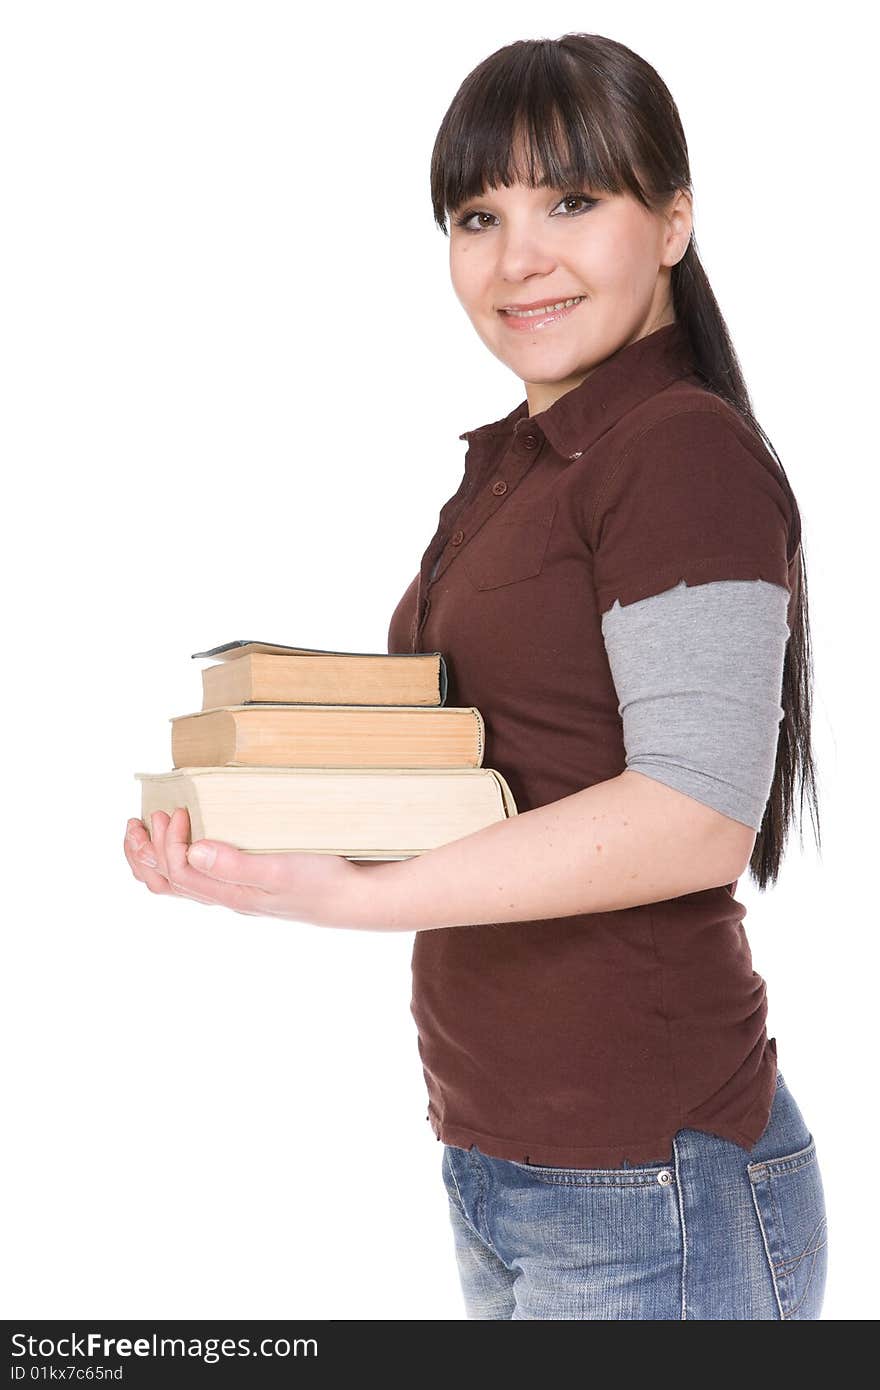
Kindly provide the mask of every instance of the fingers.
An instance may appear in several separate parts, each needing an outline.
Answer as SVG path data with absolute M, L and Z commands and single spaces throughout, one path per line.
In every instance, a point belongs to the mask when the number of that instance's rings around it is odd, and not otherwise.
M 161 811 L 153 812 L 151 818 L 152 838 L 141 820 L 130 820 L 124 846 L 125 854 L 134 875 L 154 893 L 187 897 L 204 904 L 226 906 L 243 915 L 282 915 L 272 911 L 271 892 L 256 885 L 243 882 L 244 875 L 252 876 L 254 869 L 268 886 L 277 872 L 277 864 L 265 862 L 278 860 L 279 856 L 250 856 L 227 844 L 210 842 L 217 852 L 218 875 L 214 866 L 204 873 L 189 864 L 187 853 L 190 846 L 190 823 L 188 811 L 182 806 L 169 815 Z
M 192 890 L 184 890 L 171 880 L 165 849 L 167 833 L 170 818 L 163 812 L 154 812 L 151 818 L 153 833 L 152 841 L 142 821 L 130 821 L 125 843 L 125 854 L 135 876 L 153 892 L 159 894 L 173 894 L 190 897 L 207 905 L 216 905 L 217 899 Z M 188 815 L 184 808 L 182 822 L 188 830 Z M 182 820 L 178 814 L 178 824 Z
M 164 850 L 166 830 L 171 818 L 163 811 L 154 811 L 151 816 L 152 847 L 160 871 L 167 880 L 169 878 Z
M 203 872 L 191 866 L 187 857 L 190 840 L 190 821 L 186 808 L 178 808 L 170 818 L 165 818 L 155 827 L 154 834 L 160 863 L 165 865 L 168 880 L 177 893 L 196 898 L 200 901 L 223 905 L 255 915 L 259 914 L 258 890 L 230 884 L 215 878 L 212 873 Z M 228 845 L 217 846 L 234 855 L 241 856 L 241 852 Z
M 172 891 L 165 877 L 158 871 L 158 867 L 151 864 L 142 856 L 145 851 L 155 859 L 152 849 L 150 838 L 141 820 L 130 822 L 124 843 L 125 855 L 134 876 L 146 885 L 151 892 L 159 894 L 168 893 Z

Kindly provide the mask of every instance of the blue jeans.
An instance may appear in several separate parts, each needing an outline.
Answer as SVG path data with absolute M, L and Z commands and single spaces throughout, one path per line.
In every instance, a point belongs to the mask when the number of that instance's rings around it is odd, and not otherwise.
M 692 1320 L 819 1319 L 824 1295 L 827 1258 L 825 1203 L 815 1141 L 779 1072 L 770 1121 L 751 1152 L 732 1141 L 685 1127 L 675 1134 L 671 1165 L 629 1164 L 618 1170 L 536 1166 L 484 1155 L 479 1149 L 444 1145 L 442 1163 L 467 1318 L 475 1319 Z

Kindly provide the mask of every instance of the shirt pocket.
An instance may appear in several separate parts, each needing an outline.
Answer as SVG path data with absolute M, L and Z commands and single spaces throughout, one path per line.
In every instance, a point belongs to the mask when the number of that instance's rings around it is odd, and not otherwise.
M 749 1163 L 747 1168 L 766 1255 L 782 1319 L 819 1319 L 822 1306 L 827 1272 L 827 1229 L 823 1186 L 816 1153 L 815 1141 L 811 1141 L 805 1148 L 775 1159 Z
M 470 585 L 477 590 L 491 590 L 540 576 L 544 566 L 557 507 L 556 498 L 548 502 L 532 502 L 525 506 L 502 508 L 481 529 L 461 554 L 461 567 Z

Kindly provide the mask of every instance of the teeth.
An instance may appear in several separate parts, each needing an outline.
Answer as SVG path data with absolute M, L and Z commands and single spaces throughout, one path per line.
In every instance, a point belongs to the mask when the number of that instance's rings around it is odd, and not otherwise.
M 510 315 L 519 317 L 542 316 L 560 309 L 579 303 L 586 296 L 580 296 L 553 305 L 545 306 L 541 308 L 529 310 L 519 310 L 507 309 L 504 312 Z

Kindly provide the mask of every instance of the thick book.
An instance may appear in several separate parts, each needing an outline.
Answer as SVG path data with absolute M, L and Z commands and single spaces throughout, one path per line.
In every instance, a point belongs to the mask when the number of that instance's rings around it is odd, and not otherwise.
M 178 805 L 188 809 L 192 841 L 203 838 L 226 842 L 248 852 L 308 851 L 334 854 L 355 860 L 408 859 L 517 814 L 514 798 L 504 776 L 490 768 L 420 769 L 186 767 L 162 774 L 136 773 L 142 789 L 142 819 L 150 832 L 152 812 L 160 810 L 170 815 Z
M 241 639 L 192 654 L 192 658 L 217 657 L 216 663 L 202 670 L 203 710 L 232 705 L 263 702 L 397 706 L 441 706 L 445 703 L 448 685 L 447 667 L 441 652 L 392 654 L 343 652 L 292 647 Z
M 484 753 L 485 724 L 477 708 L 452 706 L 420 707 L 262 703 L 226 707 L 172 717 L 172 760 L 175 768 L 187 766 L 414 767 L 481 767 Z

